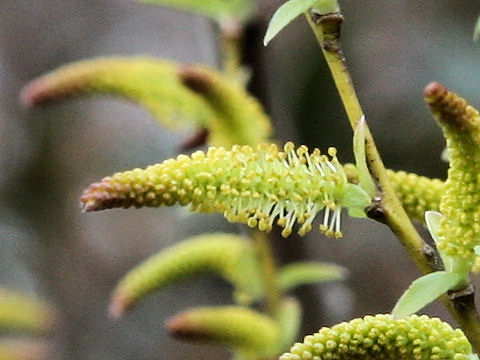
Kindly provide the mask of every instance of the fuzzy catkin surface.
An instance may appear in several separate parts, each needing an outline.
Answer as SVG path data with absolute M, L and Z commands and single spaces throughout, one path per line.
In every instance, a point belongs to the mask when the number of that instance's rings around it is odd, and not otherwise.
M 413 315 L 403 319 L 394 319 L 390 314 L 382 315 L 368 316 L 341 323 L 330 328 L 324 327 L 314 334 L 306 336 L 303 343 L 296 343 L 289 352 L 282 355 L 279 360 L 352 360 L 373 359 L 380 360 L 384 359 L 447 360 L 468 360 L 472 354 L 472 347 L 462 331 L 458 329 L 454 330 L 451 326 L 437 318 Z

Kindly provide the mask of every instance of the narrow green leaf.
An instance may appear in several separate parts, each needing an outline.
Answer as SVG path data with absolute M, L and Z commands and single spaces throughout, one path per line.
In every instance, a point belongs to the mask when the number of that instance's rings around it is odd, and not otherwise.
M 480 38 L 480 16 L 477 21 L 474 29 L 473 40 L 474 42 L 478 42 L 478 41 Z
M 344 267 L 338 265 L 318 262 L 297 262 L 284 266 L 279 270 L 278 279 L 278 285 L 281 291 L 286 292 L 300 285 L 331 281 L 346 279 L 345 278 L 348 272 Z
M 289 0 L 282 5 L 275 13 L 269 23 L 267 31 L 264 40 L 264 44 L 265 46 L 286 26 L 298 16 L 314 6 L 316 12 L 320 14 L 325 14 L 339 11 L 338 1 L 334 0 Z
M 426 212 L 425 213 L 425 221 L 428 229 L 435 243 L 437 244 L 439 243 L 439 239 L 437 234 L 438 232 L 439 227 L 442 220 L 445 216 L 439 212 L 435 211 L 428 211 Z
M 220 22 L 229 17 L 234 17 L 234 18 L 242 21 L 246 20 L 251 12 L 252 5 L 252 1 L 246 0 L 201 0 L 203 1 L 195 0 L 138 0 L 139 2 L 155 4 L 196 13 L 213 19 Z
M 376 186 L 371 176 L 367 165 L 365 151 L 365 135 L 366 127 L 365 116 L 363 115 L 358 124 L 355 130 L 354 134 L 353 143 L 354 153 L 356 164 L 358 171 L 359 184 L 362 189 L 372 198 L 373 198 L 376 192 Z
M 282 301 L 280 308 L 276 315 L 276 319 L 280 329 L 279 350 L 281 352 L 286 351 L 297 339 L 301 323 L 302 317 L 302 309 L 300 304 L 298 300 L 292 297 L 288 297 Z
M 455 287 L 458 283 L 464 279 L 465 274 L 461 273 L 456 273 L 441 271 L 436 272 L 425 275 L 415 280 L 400 298 L 392 311 L 392 315 L 397 318 L 402 318 L 414 313 L 421 309 L 449 290 Z
M 313 6 L 318 0 L 290 0 L 283 4 L 274 14 L 272 18 L 269 23 L 266 34 L 264 38 L 264 44 L 265 46 L 286 26 L 298 16 Z

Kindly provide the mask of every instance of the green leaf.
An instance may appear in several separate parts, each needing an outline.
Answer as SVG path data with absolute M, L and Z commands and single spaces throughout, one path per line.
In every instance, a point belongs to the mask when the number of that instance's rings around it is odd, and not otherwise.
M 355 130 L 354 134 L 353 143 L 354 153 L 356 164 L 358 171 L 359 184 L 362 189 L 372 198 L 373 198 L 376 192 L 376 186 L 371 176 L 367 165 L 365 151 L 365 137 L 366 127 L 365 116 L 363 115 L 358 124 Z
M 337 1 L 331 0 L 290 0 L 283 4 L 275 13 L 269 23 L 267 31 L 264 40 L 264 44 L 265 46 L 286 26 L 298 16 L 309 9 L 315 7 L 316 11 L 321 14 L 324 14 L 332 12 L 337 12 L 339 9 Z
M 300 304 L 298 300 L 292 297 L 289 297 L 283 300 L 277 313 L 276 314 L 276 319 L 280 329 L 279 350 L 281 352 L 285 351 L 294 343 L 297 338 L 301 324 L 302 316 L 302 309 Z
M 437 244 L 439 243 L 439 239 L 437 234 L 438 232 L 441 221 L 445 218 L 445 216 L 439 212 L 435 211 L 428 211 L 426 212 L 425 213 L 425 221 L 428 229 L 435 243 Z
M 221 22 L 229 18 L 234 18 L 238 20 L 245 21 L 251 13 L 252 7 L 252 1 L 246 0 L 186 0 L 137 0 L 144 3 L 156 4 L 177 9 L 193 12 L 213 19 L 219 22 Z
M 311 284 L 321 282 L 325 282 L 345 279 L 348 272 L 344 267 L 338 265 L 316 262 L 297 262 L 285 266 L 280 269 L 278 275 L 278 286 L 282 292 L 286 292 L 298 286 L 306 284 Z
M 455 273 L 443 271 L 439 271 L 425 275 L 415 280 L 400 298 L 392 311 L 392 315 L 397 318 L 402 318 L 414 313 L 421 309 L 449 290 L 455 287 L 459 282 L 463 281 L 465 274 L 461 273 Z
M 480 38 L 480 17 L 479 17 L 475 25 L 473 37 L 473 41 L 477 43 Z
M 362 210 L 368 206 L 371 202 L 371 198 L 360 186 L 353 184 L 348 184 L 345 186 L 344 195 L 342 201 L 345 207 L 352 208 L 360 209 Z

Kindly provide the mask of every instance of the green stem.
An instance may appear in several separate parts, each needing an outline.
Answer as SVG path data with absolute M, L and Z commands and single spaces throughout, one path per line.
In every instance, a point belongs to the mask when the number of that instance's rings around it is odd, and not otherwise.
M 265 312 L 272 316 L 276 316 L 280 305 L 281 295 L 278 287 L 277 278 L 277 271 L 275 262 L 273 252 L 268 239 L 267 234 L 258 230 L 252 230 L 252 237 L 254 240 L 258 255 L 260 259 L 262 270 L 265 289 Z
M 241 49 L 243 33 L 243 26 L 237 19 L 229 19 L 220 27 L 221 46 L 222 68 L 226 74 L 233 78 L 241 78 L 241 73 L 242 51 Z
M 388 178 L 386 170 L 371 133 L 367 127 L 365 139 L 366 143 L 365 149 L 367 161 L 370 171 L 375 178 L 380 191 L 379 200 L 369 211 L 369 216 L 386 224 L 396 235 L 410 256 L 421 271 L 425 274 L 437 270 L 432 260 L 438 254 L 426 244 L 416 230 L 395 193 L 394 189 Z M 308 22 L 312 29 L 318 41 L 331 72 L 351 125 L 354 130 L 363 114 L 343 54 L 340 41 L 341 29 L 343 18 L 340 13 L 321 15 L 309 12 L 305 14 Z M 469 338 L 476 352 L 480 352 L 480 318 L 475 306 L 473 288 L 470 286 L 462 291 L 455 291 L 447 297 L 442 297 L 442 301 Z

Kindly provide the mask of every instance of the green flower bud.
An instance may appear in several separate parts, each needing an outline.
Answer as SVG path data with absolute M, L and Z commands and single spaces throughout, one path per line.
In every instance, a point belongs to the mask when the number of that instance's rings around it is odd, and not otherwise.
M 280 334 L 278 325 L 274 320 L 267 316 L 247 308 L 236 306 L 227 306 L 223 307 L 207 307 L 194 309 L 187 311 L 175 316 L 167 322 L 167 328 L 170 334 L 175 337 L 186 340 L 196 340 L 225 345 L 232 347 L 241 353 L 259 358 L 267 357 L 277 355 L 279 350 L 278 346 L 280 339 Z
M 116 174 L 90 186 L 80 199 L 86 212 L 118 207 L 169 206 L 176 204 L 189 205 L 193 211 L 210 213 L 221 212 L 229 221 L 245 223 L 253 228 L 257 227 L 263 231 L 270 231 L 275 221 L 284 228 L 282 235 L 289 236 L 295 223 L 301 224 L 298 232 L 302 235 L 311 230 L 313 221 L 318 212 L 325 209 L 321 230 L 330 236 L 342 237 L 340 219 L 342 207 L 363 209 L 370 204 L 370 197 L 358 186 L 348 183 L 345 173 L 336 156 L 336 151 L 333 147 L 329 149 L 330 160 L 316 148 L 310 155 L 305 145 L 296 149 L 292 143 L 286 143 L 283 153 L 273 144 L 262 144 L 255 150 L 248 146 L 235 146 L 229 151 L 223 148 L 210 148 L 207 153 L 199 151 L 189 156 L 181 155 L 177 157 L 149 167 Z
M 441 223 L 437 235 L 439 241 L 437 245 L 439 249 L 452 258 L 462 259 L 466 268 L 472 266 L 476 257 L 474 247 L 480 244 L 480 118 L 480 114 L 462 98 L 455 94 L 450 92 L 440 84 L 432 83 L 425 88 L 425 99 L 437 121 L 442 128 L 445 137 L 447 141 L 447 149 L 450 160 L 450 166 L 445 186 L 445 191 L 440 204 L 440 211 L 445 217 Z
M 205 272 L 213 273 L 221 276 L 232 283 L 235 287 L 236 291 L 244 297 L 257 298 L 261 296 L 262 291 L 261 280 L 257 277 L 258 271 L 255 254 L 250 242 L 238 235 L 222 233 L 213 233 L 192 237 L 166 249 L 162 249 L 158 254 L 154 255 L 133 269 L 120 281 L 113 294 L 110 306 L 110 314 L 115 317 L 119 317 L 127 310 L 154 291 L 164 288 L 177 282 Z
M 364 359 L 429 360 L 467 360 L 477 358 L 472 353 L 472 347 L 467 338 L 460 329 L 453 330 L 450 325 L 437 318 L 413 315 L 402 319 L 395 319 L 390 315 L 383 315 L 368 316 L 341 323 L 330 328 L 324 327 L 314 334 L 306 336 L 303 343 L 296 343 L 289 352 L 282 355 L 279 360 L 360 360 Z

